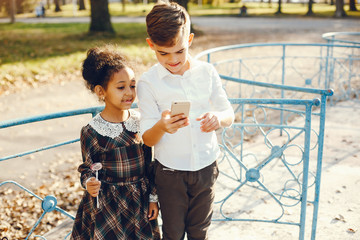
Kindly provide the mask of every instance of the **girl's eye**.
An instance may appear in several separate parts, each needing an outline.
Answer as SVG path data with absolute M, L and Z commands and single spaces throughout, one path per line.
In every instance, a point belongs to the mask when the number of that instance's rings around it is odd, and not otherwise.
M 126 87 L 118 87 L 118 89 L 122 90 Z
M 135 89 L 137 87 L 135 86 L 131 86 L 131 88 Z
M 183 53 L 183 50 L 179 51 L 176 53 L 180 54 Z
M 168 54 L 166 53 L 160 53 L 160 55 L 164 56 Z

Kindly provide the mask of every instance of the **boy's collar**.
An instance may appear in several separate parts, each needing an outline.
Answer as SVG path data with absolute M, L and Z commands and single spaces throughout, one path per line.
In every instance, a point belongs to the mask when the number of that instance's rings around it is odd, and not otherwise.
M 179 75 L 173 74 L 163 66 L 159 63 L 156 65 L 158 65 L 157 70 L 158 68 L 158 72 L 160 79 L 162 79 L 168 76 L 181 76 Z M 183 75 L 185 75 L 187 71 L 189 71 L 193 66 L 193 60 L 191 56 L 189 54 L 188 59 L 189 65 L 189 69 L 186 71 L 185 72 Z

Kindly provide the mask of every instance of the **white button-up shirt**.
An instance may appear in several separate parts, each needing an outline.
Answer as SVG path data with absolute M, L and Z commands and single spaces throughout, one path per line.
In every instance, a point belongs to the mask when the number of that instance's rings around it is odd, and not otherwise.
M 186 71 L 183 75 L 173 75 L 165 68 L 160 64 L 156 64 L 141 76 L 137 86 L 138 105 L 141 113 L 140 128 L 141 135 L 156 124 L 161 117 L 161 113 L 165 110 L 170 110 L 172 101 L 181 100 L 189 100 L 191 104 L 189 116 L 190 124 L 189 126 L 181 128 L 174 134 L 165 133 L 161 139 L 154 147 L 154 157 L 163 165 L 172 169 L 187 171 L 197 171 L 213 163 L 217 158 L 220 152 L 215 131 L 208 133 L 200 131 L 200 122 L 195 119 L 208 112 L 220 112 L 227 111 L 234 115 L 233 110 L 222 87 L 221 80 L 216 70 L 211 64 L 193 59 L 190 59 L 190 69 Z

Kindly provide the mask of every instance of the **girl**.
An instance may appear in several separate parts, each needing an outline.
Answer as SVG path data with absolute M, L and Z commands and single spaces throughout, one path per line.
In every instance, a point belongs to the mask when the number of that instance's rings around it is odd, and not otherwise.
M 93 118 L 81 131 L 81 146 L 83 161 L 78 170 L 81 174 L 80 178 L 82 186 L 86 189 L 79 207 L 73 227 L 71 239 L 82 239 L 86 240 L 95 239 L 118 239 L 122 240 L 149 239 L 160 239 L 159 229 L 157 224 L 158 208 L 156 193 L 153 186 L 149 192 L 149 182 L 145 172 L 145 161 L 144 146 L 139 134 L 139 114 L 130 108 L 136 96 L 135 86 L 136 82 L 133 71 L 128 65 L 123 57 L 113 49 L 106 48 L 93 48 L 88 51 L 87 56 L 83 63 L 82 73 L 88 88 L 98 96 L 105 104 L 104 110 Z M 90 167 L 95 163 L 101 163 L 102 168 L 98 172 L 98 181 L 96 178 L 97 174 Z

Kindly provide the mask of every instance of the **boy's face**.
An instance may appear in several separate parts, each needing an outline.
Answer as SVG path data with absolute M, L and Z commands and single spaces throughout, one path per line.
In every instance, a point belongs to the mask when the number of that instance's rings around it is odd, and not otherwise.
M 147 37 L 147 41 L 151 49 L 155 51 L 156 56 L 159 63 L 169 71 L 173 74 L 179 75 L 183 75 L 185 71 L 189 69 L 190 66 L 188 60 L 188 50 L 192 43 L 192 41 L 194 36 L 193 32 L 189 35 L 184 36 L 184 33 L 179 33 L 177 41 L 175 45 L 170 47 L 160 46 L 154 43 Z

